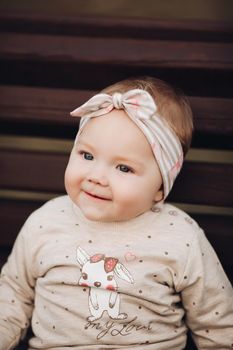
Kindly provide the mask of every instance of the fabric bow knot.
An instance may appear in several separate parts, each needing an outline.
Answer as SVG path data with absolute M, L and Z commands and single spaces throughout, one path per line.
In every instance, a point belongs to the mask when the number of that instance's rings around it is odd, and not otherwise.
M 115 108 L 116 109 L 124 109 L 128 115 L 134 118 L 143 119 L 149 119 L 156 113 L 157 109 L 153 99 L 150 94 L 146 91 L 138 89 L 134 89 L 122 94 L 117 92 L 112 95 L 102 93 L 94 96 L 84 104 L 80 107 L 71 112 L 71 116 L 83 117 L 88 118 L 96 117 L 108 113 Z

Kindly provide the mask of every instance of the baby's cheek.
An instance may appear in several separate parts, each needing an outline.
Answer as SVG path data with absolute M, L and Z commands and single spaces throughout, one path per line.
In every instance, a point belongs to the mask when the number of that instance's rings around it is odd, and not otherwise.
M 69 165 L 66 169 L 64 179 L 66 190 L 70 188 L 69 187 L 72 182 L 72 178 L 70 175 Z
M 73 190 L 76 189 L 79 182 L 75 173 L 72 169 L 67 169 L 66 173 L 65 174 L 65 186 L 66 190 L 68 193 L 68 195 L 70 191 L 72 193 Z

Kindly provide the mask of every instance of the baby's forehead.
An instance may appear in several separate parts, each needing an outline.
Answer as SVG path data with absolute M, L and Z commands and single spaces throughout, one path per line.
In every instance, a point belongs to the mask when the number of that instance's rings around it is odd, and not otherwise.
M 118 109 L 112 109 L 110 112 L 99 116 L 90 118 L 87 123 L 86 125 L 90 124 L 95 125 L 97 125 L 97 127 L 100 127 L 105 124 L 110 124 L 110 125 L 115 123 L 131 125 L 131 124 L 134 125 L 135 123 L 133 122 L 125 111 L 126 110 L 121 109 L 117 110 Z
M 117 110 L 115 109 L 105 115 L 101 115 L 97 117 L 91 118 L 87 121 L 80 134 L 80 137 L 88 135 L 88 136 L 92 136 L 92 131 L 94 135 L 101 133 L 104 136 L 109 133 L 116 134 L 122 138 L 125 134 L 129 136 L 133 136 L 135 138 L 143 138 L 144 140 L 144 135 L 140 128 L 136 124 L 128 115 L 124 110 Z
M 138 145 L 143 148 L 151 148 L 147 138 L 140 128 L 136 125 L 124 111 L 115 111 L 121 113 L 110 113 L 103 116 L 96 117 L 89 120 L 81 131 L 78 137 L 78 142 L 85 142 L 102 143 L 110 144 L 114 143 L 119 146 L 124 145 L 130 148 L 130 144 L 134 148 L 138 148 Z

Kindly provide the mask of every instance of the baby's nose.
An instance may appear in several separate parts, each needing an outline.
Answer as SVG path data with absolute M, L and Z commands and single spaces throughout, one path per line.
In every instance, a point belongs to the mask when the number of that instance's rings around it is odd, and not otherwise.
M 94 167 L 90 173 L 89 173 L 87 177 L 89 182 L 90 182 L 103 186 L 107 186 L 108 184 L 108 180 L 106 174 L 106 169 L 98 167 Z
M 94 281 L 94 286 L 96 287 L 100 287 L 101 286 L 101 282 L 96 281 L 95 283 Z

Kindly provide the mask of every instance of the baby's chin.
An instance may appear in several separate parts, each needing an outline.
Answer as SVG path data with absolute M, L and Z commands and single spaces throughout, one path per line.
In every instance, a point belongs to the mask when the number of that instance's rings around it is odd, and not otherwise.
M 86 219 L 95 222 L 110 222 L 114 221 L 114 218 L 110 215 L 105 213 L 105 214 L 95 210 L 91 209 L 86 209 L 88 208 L 82 209 L 84 208 L 80 207 L 79 208 Z
M 104 213 L 96 212 L 92 210 L 83 210 L 81 207 L 80 209 L 87 220 L 89 220 L 95 222 L 101 222 L 105 223 L 116 222 L 121 222 L 126 221 L 130 219 L 130 217 L 126 217 L 125 215 L 117 214 L 114 215 L 113 213 Z

